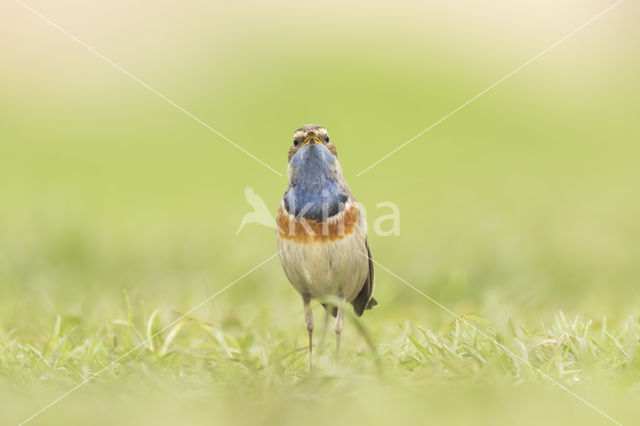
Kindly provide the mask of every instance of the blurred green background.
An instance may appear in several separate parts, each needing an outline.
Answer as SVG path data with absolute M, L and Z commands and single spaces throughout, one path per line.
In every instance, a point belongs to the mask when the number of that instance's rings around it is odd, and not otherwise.
M 374 207 L 381 201 L 395 202 L 401 210 L 400 236 L 369 236 L 375 259 L 458 314 L 475 314 L 502 331 L 512 325 L 543 331 L 563 312 L 567 317 L 637 326 L 640 240 L 640 145 L 640 35 L 638 2 L 625 2 L 368 172 L 356 174 L 613 3 L 604 1 L 478 2 L 188 2 L 32 2 L 28 4 L 283 174 L 293 130 L 306 123 L 319 123 L 329 130 L 348 182 L 372 221 L 389 210 Z M 3 423 L 17 423 L 114 358 L 75 357 L 70 365 L 23 362 L 18 346 L 29 345 L 51 355 L 50 334 L 68 336 L 69 351 L 103 335 L 105 323 L 120 317 L 143 325 L 157 308 L 165 324 L 276 252 L 274 230 L 250 224 L 235 236 L 241 219 L 249 210 L 243 188 L 251 186 L 275 212 L 288 183 L 18 4 L 8 0 L 0 6 L 0 351 L 0 388 Z M 412 423 L 605 424 L 606 419 L 538 378 L 513 388 L 500 379 L 451 381 L 448 373 L 403 366 L 403 350 L 387 367 L 387 377 L 402 376 L 400 383 L 380 384 L 363 338 L 348 324 L 342 367 L 330 367 L 326 376 L 306 377 L 303 352 L 292 373 L 232 368 L 207 359 L 190 370 L 136 359 L 118 374 L 86 387 L 38 418 L 32 424 L 194 423 L 280 424 L 334 422 Z M 248 353 L 261 345 L 267 355 L 304 347 L 305 332 L 300 301 L 275 259 L 193 314 L 224 333 L 259 334 L 264 340 L 248 343 Z M 377 346 L 393 345 L 414 327 L 445 331 L 453 319 L 378 267 L 376 295 L 380 305 L 363 318 Z M 620 421 L 637 418 L 638 355 L 629 354 L 630 380 L 589 379 L 582 391 Z

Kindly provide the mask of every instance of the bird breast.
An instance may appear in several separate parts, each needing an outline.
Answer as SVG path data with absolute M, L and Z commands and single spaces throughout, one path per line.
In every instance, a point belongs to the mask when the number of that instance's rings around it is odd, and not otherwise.
M 355 232 L 359 221 L 363 221 L 360 210 L 356 202 L 348 201 L 342 207 L 342 211 L 328 218 L 324 222 L 302 217 L 298 218 L 294 215 L 288 212 L 283 201 L 280 206 L 277 218 L 277 230 L 279 238 L 289 241 L 308 244 L 332 242 L 343 239 Z
M 368 273 L 368 259 L 366 253 L 366 222 L 355 201 L 348 201 L 349 208 L 328 223 L 329 235 L 323 236 L 321 228 L 322 224 L 311 223 L 311 231 L 319 235 L 310 235 L 308 230 L 295 217 L 286 212 L 281 204 L 277 228 L 281 262 L 286 275 L 296 290 L 301 294 L 308 294 L 314 298 L 342 293 L 347 301 L 352 302 L 360 291 Z M 344 233 L 338 237 L 336 227 L 340 220 L 344 221 Z M 289 234 L 291 223 L 296 226 L 294 235 Z M 314 222 L 303 219 L 306 222 Z

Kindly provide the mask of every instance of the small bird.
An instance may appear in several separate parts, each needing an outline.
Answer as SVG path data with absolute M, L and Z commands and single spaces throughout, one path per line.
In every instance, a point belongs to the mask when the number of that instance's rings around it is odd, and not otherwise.
M 288 167 L 287 172 L 289 183 L 279 207 L 276 223 L 280 259 L 287 278 L 302 297 L 309 340 L 309 365 L 312 366 L 312 346 L 314 325 L 310 301 L 315 298 L 324 300 L 323 305 L 335 319 L 336 355 L 339 351 L 341 334 L 343 326 L 343 307 L 345 302 L 351 303 L 357 316 L 361 316 L 365 310 L 378 304 L 373 297 L 374 283 L 374 270 L 367 238 L 366 220 L 358 202 L 353 195 L 343 176 L 335 146 L 331 143 L 326 129 L 318 125 L 308 124 L 296 130 L 288 154 Z M 337 297 L 340 302 L 331 306 L 326 299 Z

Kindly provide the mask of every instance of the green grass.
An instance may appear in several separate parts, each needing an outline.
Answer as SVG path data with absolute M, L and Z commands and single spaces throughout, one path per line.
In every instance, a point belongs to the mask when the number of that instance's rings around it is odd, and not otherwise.
M 543 1 L 531 5 L 456 3 L 348 6 L 331 4 L 325 6 L 191 3 L 180 8 L 160 2 L 133 10 L 128 3 L 110 2 L 109 11 L 93 5 L 36 5 L 55 21 L 284 174 L 291 133 L 300 125 L 314 121 L 328 127 L 350 186 L 368 212 L 370 226 L 383 211 L 375 204 L 392 200 L 401 210 L 400 236 L 369 235 L 374 259 L 454 313 L 454 317 L 378 266 L 376 270 L 376 307 L 357 322 L 348 316 L 339 360 L 335 360 L 331 325 L 321 348 L 323 309 L 314 307 L 318 327 L 314 372 L 308 370 L 302 304 L 275 258 L 182 320 L 172 322 L 276 252 L 274 230 L 250 224 L 236 236 L 241 217 L 249 211 L 243 190 L 250 185 L 275 212 L 287 182 L 17 5 L 1 6 L 0 27 L 10 42 L 1 44 L 0 95 L 0 424 L 17 424 L 88 379 L 92 379 L 32 420 L 33 425 L 235 424 L 239 425 L 402 424 L 576 424 L 613 424 L 597 411 L 549 381 L 549 377 L 625 425 L 637 423 L 640 376 L 640 282 L 640 190 L 638 107 L 637 5 L 626 2 L 481 97 L 366 174 L 356 174 L 606 7 L 602 4 L 576 4 L 564 9 Z
M 16 422 L 42 405 L 80 382 L 93 380 L 53 408 L 35 423 L 97 421 L 94 413 L 113 403 L 131 425 L 137 417 L 161 424 L 206 422 L 212 417 L 226 422 L 241 418 L 248 423 L 293 424 L 301 418 L 313 424 L 325 423 L 323 407 L 331 413 L 352 411 L 345 399 L 361 405 L 374 424 L 385 424 L 388 419 L 373 414 L 397 398 L 399 405 L 388 410 L 417 410 L 416 401 L 425 391 L 425 406 L 440 402 L 445 406 L 423 413 L 436 421 L 482 421 L 482 415 L 468 417 L 455 411 L 456 401 L 478 401 L 496 394 L 504 402 L 486 418 L 487 423 L 517 420 L 521 424 L 537 424 L 542 417 L 557 421 L 581 419 L 592 424 L 606 423 L 603 418 L 565 392 L 554 388 L 548 378 L 568 387 L 622 422 L 632 420 L 636 408 L 630 403 L 640 378 L 640 363 L 637 352 L 640 339 L 640 323 L 636 315 L 614 325 L 605 319 L 568 318 L 560 312 L 548 324 L 514 325 L 501 329 L 476 315 L 465 315 L 459 320 L 444 321 L 441 329 L 430 329 L 413 322 L 384 326 L 371 334 L 376 346 L 371 349 L 350 321 L 343 352 L 336 362 L 331 334 L 325 346 L 317 345 L 314 371 L 309 373 L 305 342 L 298 321 L 283 328 L 266 310 L 248 317 L 227 315 L 215 322 L 204 321 L 198 313 L 175 322 L 178 313 L 155 310 L 143 315 L 144 307 L 124 296 L 124 316 L 90 324 L 81 318 L 59 316 L 37 336 L 17 336 L 14 329 L 2 336 L 0 358 L 2 385 L 13 390 L 7 400 L 13 408 L 3 412 L 4 422 Z M 536 414 L 534 418 L 511 417 L 523 394 L 538 395 L 526 404 Z M 602 393 L 603 387 L 617 396 L 615 403 Z M 549 404 L 558 404 L 553 413 L 546 411 Z M 156 334 L 169 323 L 167 331 Z

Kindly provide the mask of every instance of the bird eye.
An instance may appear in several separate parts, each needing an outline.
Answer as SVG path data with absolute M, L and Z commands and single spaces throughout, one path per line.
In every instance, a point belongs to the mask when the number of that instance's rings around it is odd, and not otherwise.
M 296 138 L 294 138 L 293 142 L 294 146 L 298 146 L 300 143 L 300 139 Z
M 330 139 L 328 135 L 327 134 L 324 138 L 324 141 L 328 143 L 329 143 Z

